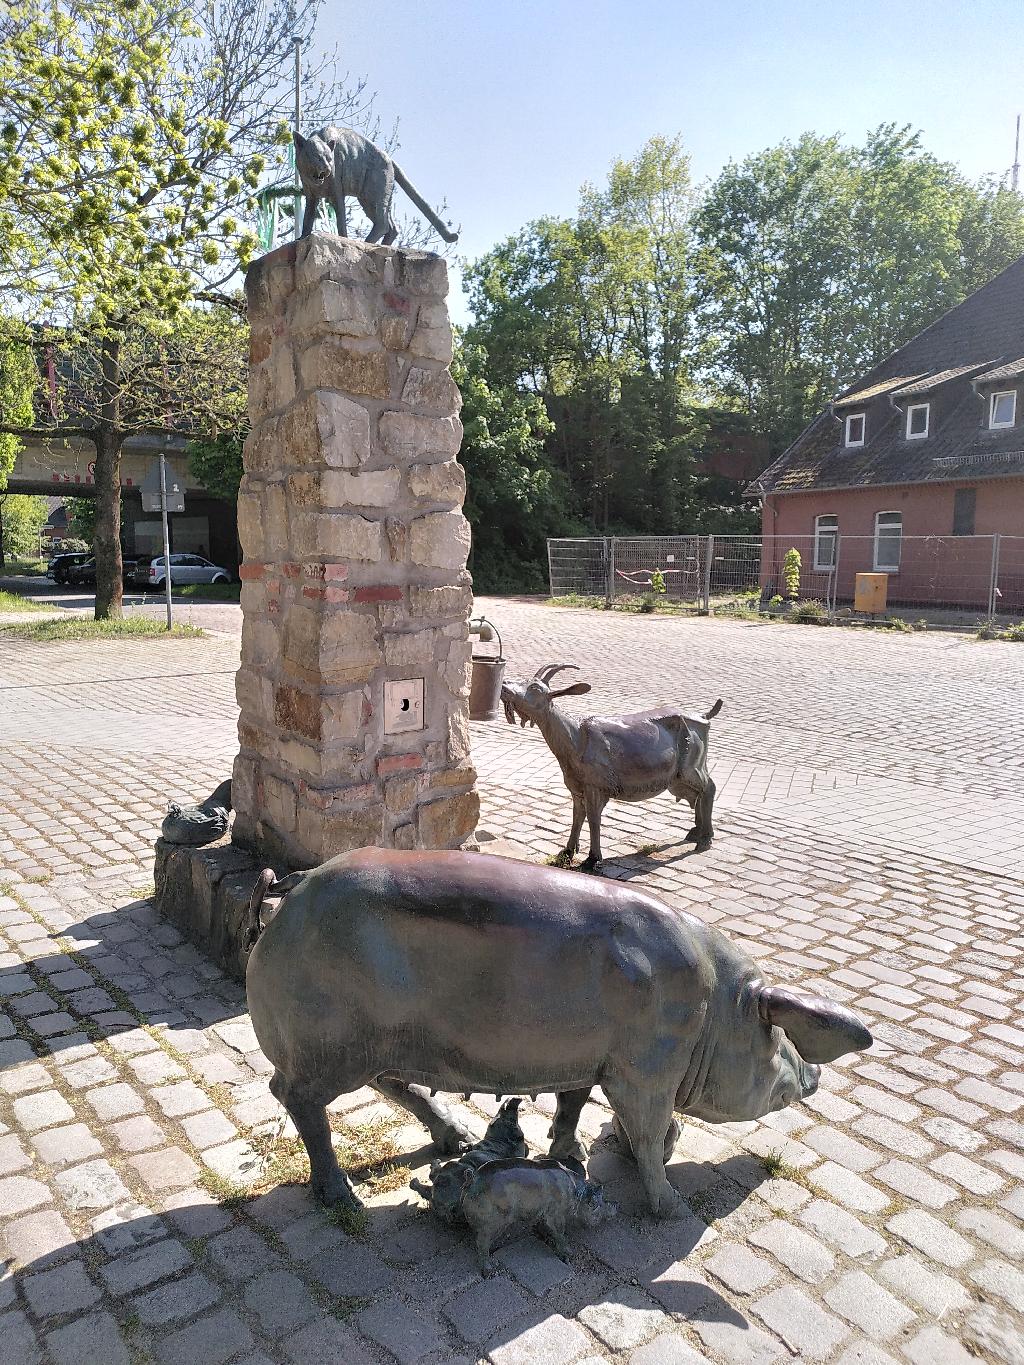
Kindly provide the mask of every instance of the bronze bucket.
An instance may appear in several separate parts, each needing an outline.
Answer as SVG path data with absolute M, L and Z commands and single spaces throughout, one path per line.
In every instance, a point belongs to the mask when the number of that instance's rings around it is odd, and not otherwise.
M 506 661 L 502 656 L 501 639 L 496 627 L 483 616 L 470 622 L 470 634 L 478 637 L 482 643 L 496 640 L 498 651 L 496 656 L 474 654 L 472 658 L 471 680 L 469 704 L 469 716 L 471 720 L 489 721 L 495 719 L 499 713 L 501 688 Z

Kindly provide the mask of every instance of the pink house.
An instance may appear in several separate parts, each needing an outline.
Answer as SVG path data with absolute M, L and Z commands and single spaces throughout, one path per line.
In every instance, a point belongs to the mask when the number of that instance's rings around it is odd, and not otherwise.
M 762 501 L 762 587 L 778 583 L 782 555 L 791 544 L 802 551 L 802 591 L 817 593 L 825 582 L 839 601 L 852 599 L 855 573 L 864 569 L 888 573 L 890 603 L 986 608 L 994 596 L 1001 611 L 1024 611 L 1024 261 L 1023 257 L 973 295 L 932 324 L 834 400 L 748 489 Z

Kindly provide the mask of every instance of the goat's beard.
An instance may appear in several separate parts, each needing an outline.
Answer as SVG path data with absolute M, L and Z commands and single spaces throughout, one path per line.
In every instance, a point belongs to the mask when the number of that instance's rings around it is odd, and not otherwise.
M 508 724 L 514 726 L 517 718 L 517 713 L 512 702 L 504 698 L 502 704 L 503 704 L 506 720 Z M 525 715 L 519 715 L 520 728 L 526 728 L 527 724 L 534 726 L 535 722 L 529 717 Z

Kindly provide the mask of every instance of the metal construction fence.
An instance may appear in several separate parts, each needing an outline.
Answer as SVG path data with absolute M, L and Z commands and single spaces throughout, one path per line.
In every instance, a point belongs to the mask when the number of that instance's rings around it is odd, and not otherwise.
M 849 536 L 831 532 L 816 536 L 707 535 L 557 539 L 548 540 L 550 590 L 553 597 L 577 596 L 601 599 L 607 603 L 652 593 L 679 608 L 699 612 L 768 603 L 775 597 L 817 602 L 830 611 L 853 602 L 857 573 L 886 572 L 888 608 L 967 614 L 987 619 L 1024 617 L 1024 536 L 990 535 L 958 536 Z M 799 583 L 787 581 L 786 559 L 792 549 L 799 553 Z

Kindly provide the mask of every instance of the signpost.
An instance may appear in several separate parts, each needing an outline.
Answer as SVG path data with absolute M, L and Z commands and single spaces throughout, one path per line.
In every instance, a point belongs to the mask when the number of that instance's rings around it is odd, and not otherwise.
M 168 487 L 165 453 L 161 452 L 158 461 L 151 466 L 149 473 L 141 486 L 142 506 L 145 511 L 161 511 L 163 550 L 165 570 L 164 586 L 166 602 L 167 630 L 172 630 L 172 592 L 168 514 L 172 512 L 183 512 L 185 504 L 184 493 L 176 481 Z

